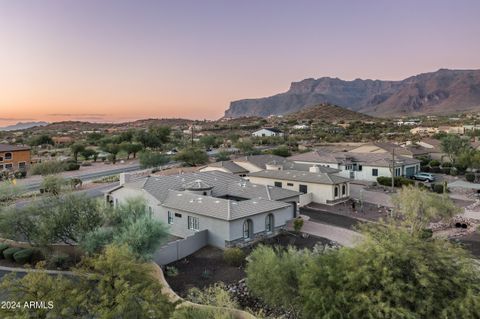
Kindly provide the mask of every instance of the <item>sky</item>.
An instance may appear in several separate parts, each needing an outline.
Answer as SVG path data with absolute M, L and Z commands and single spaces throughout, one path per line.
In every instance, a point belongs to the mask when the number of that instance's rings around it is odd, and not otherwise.
M 360 78 L 367 79 L 400 80 L 409 76 L 442 68 L 461 69 L 480 69 L 480 0 L 408 0 L 396 1 L 374 0 L 290 0 L 243 0 L 239 1 L 217 0 L 100 0 L 0 0 L 0 126 L 18 122 L 38 120 L 55 121 L 70 119 L 107 122 L 147 118 L 177 117 L 199 119 L 215 119 L 221 117 L 232 100 L 268 96 L 288 90 L 291 81 L 328 76 L 349 80 Z

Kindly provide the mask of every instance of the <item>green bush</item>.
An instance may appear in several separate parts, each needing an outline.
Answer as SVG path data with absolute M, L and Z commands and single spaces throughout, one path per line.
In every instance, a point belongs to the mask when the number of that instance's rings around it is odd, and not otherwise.
M 433 236 L 433 232 L 432 229 L 431 229 L 426 228 L 421 230 L 420 237 L 424 239 L 428 239 L 432 237 Z
M 465 177 L 468 182 L 474 182 L 475 178 L 475 174 L 471 173 L 467 173 L 466 172 Z
M 53 160 L 54 161 L 49 161 L 38 163 L 33 165 L 30 171 L 32 175 L 45 175 L 56 174 L 61 172 L 65 170 L 64 169 L 62 162 Z
M 32 258 L 34 251 L 33 249 L 25 248 L 27 249 L 22 249 L 13 254 L 13 258 L 17 263 L 21 264 L 25 264 L 30 262 Z
M 298 218 L 295 219 L 293 223 L 293 227 L 296 232 L 300 232 L 304 224 L 304 220 L 303 219 L 298 217 Z
M 179 273 L 179 272 L 178 268 L 177 268 L 173 266 L 167 266 L 166 268 L 166 272 L 165 272 L 168 277 L 176 277 Z
M 415 184 L 415 182 L 411 180 L 404 177 L 398 176 L 399 177 L 394 177 L 394 185 L 395 187 L 399 187 L 413 185 Z M 389 177 L 379 176 L 381 177 L 377 177 L 377 180 L 378 184 L 385 186 L 391 186 L 392 179 Z
M 446 175 L 450 174 L 451 168 L 449 167 L 443 167 L 442 166 L 441 171 L 443 174 L 448 174 Z
M 64 170 L 67 171 L 71 171 L 78 170 L 80 169 L 80 165 L 79 164 L 75 162 L 69 161 L 64 164 Z
M 431 167 L 440 166 L 441 163 L 437 160 L 432 160 L 429 162 L 429 166 Z
M 436 184 L 432 185 L 432 190 L 436 193 L 440 194 L 444 193 L 444 185 L 442 184 Z
M 223 256 L 224 259 L 226 263 L 232 266 L 237 266 L 235 267 L 241 266 L 245 259 L 245 254 L 240 248 L 236 247 L 232 248 L 228 248 L 224 251 Z
M 51 267 L 63 269 L 66 269 L 68 264 L 71 260 L 70 256 L 66 254 L 60 253 L 58 253 L 53 255 L 49 258 L 48 263 Z
M 9 245 L 2 243 L 0 243 L 0 259 L 4 258 L 3 257 L 3 251 L 9 248 Z
M 458 174 L 458 172 L 456 168 L 452 167 L 450 170 L 450 175 L 455 176 L 459 175 Z
M 448 162 L 444 162 L 441 164 L 442 168 L 451 168 L 453 166 L 452 163 Z
M 10 247 L 12 248 L 8 248 L 3 251 L 3 255 L 5 259 L 12 261 L 14 261 L 13 255 L 17 252 L 21 250 L 22 250 L 22 248 L 14 247 Z
M 430 172 L 433 173 L 442 173 L 442 171 L 440 167 L 438 166 L 434 166 L 430 168 Z

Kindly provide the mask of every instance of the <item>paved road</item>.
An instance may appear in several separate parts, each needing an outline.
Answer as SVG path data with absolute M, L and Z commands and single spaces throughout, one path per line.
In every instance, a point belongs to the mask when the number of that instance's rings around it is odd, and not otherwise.
M 140 165 L 136 164 L 137 165 L 133 165 L 106 170 L 102 171 L 92 172 L 81 174 L 75 176 L 76 178 L 80 178 L 83 182 L 97 179 L 108 176 L 116 175 L 125 172 L 129 172 L 136 171 L 140 169 Z M 21 186 L 27 191 L 31 191 L 38 190 L 42 182 L 41 178 L 40 180 L 35 180 L 30 182 L 25 180 L 26 183 Z

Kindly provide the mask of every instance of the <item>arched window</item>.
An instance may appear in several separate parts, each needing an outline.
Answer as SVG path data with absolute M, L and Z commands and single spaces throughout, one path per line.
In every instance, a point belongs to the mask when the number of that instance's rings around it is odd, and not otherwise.
M 335 186 L 334 192 L 334 196 L 335 198 L 338 197 L 339 190 L 338 186 Z
M 243 228 L 243 235 L 244 239 L 251 239 L 253 234 L 253 224 L 251 220 L 249 219 L 248 219 L 244 221 Z
M 346 195 L 346 185 L 342 185 L 342 195 Z
M 4 154 L 5 160 L 11 160 L 12 158 L 12 153 L 6 153 Z
M 269 214 L 266 216 L 265 223 L 265 229 L 267 233 L 269 233 L 273 232 L 274 226 L 274 218 L 273 214 Z

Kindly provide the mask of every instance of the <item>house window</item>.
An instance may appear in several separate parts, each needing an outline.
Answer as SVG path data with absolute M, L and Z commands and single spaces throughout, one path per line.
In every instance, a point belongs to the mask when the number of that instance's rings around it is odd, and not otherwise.
M 282 188 L 282 182 L 275 181 L 274 184 L 275 187 L 279 187 Z
M 0 171 L 4 169 L 4 165 L 2 164 L 0 164 Z
M 269 233 L 273 232 L 274 224 L 274 218 L 273 214 L 269 214 L 266 216 L 265 225 L 265 229 L 267 233 Z
M 378 176 L 378 169 L 374 168 L 372 170 L 372 176 Z
M 334 196 L 335 198 L 338 197 L 338 193 L 339 191 L 338 186 L 335 186 L 334 191 Z
M 190 216 L 188 216 L 188 229 L 195 230 L 199 230 L 199 218 Z
M 353 166 L 349 164 L 350 165 L 346 165 L 346 170 L 352 170 Z
M 287 183 L 287 186 L 294 186 L 294 184 L 292 183 Z
M 401 174 L 401 168 L 395 168 L 395 176 L 400 176 Z
M 362 165 L 358 165 L 358 171 L 362 171 L 362 167 L 363 169 Z
M 5 169 L 9 170 L 13 169 L 13 164 L 9 163 L 10 164 L 5 164 Z
M 6 153 L 4 154 L 5 160 L 11 160 L 12 158 L 12 153 Z
M 19 170 L 25 170 L 26 166 L 26 162 L 19 162 L 18 165 Z
M 342 185 L 342 195 L 346 195 L 346 185 Z
M 244 221 L 243 228 L 243 238 L 246 240 L 251 239 L 253 235 L 253 222 L 249 219 L 248 219 Z
M 308 192 L 308 188 L 307 185 L 300 184 L 299 187 L 299 192 L 306 194 Z
M 169 211 L 167 213 L 168 224 L 173 224 L 173 213 Z M 189 228 L 190 230 L 190 225 Z M 190 220 L 189 221 L 190 223 Z
M 4 158 L 0 156 L 0 162 L 3 162 Z
M 176 216 L 174 217 L 182 218 L 182 214 L 178 213 L 173 214 Z

